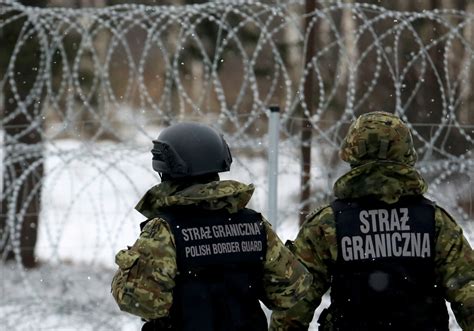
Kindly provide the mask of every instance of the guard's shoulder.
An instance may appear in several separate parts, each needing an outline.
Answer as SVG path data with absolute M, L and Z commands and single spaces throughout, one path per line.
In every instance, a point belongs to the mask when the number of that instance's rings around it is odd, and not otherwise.
M 305 219 L 304 223 L 306 224 L 313 223 L 317 221 L 323 217 L 333 217 L 333 211 L 330 204 L 324 204 L 315 209 L 309 213 Z
M 449 219 L 454 222 L 455 222 L 454 217 L 444 208 L 435 203 L 433 203 L 433 204 L 435 208 L 435 212 L 436 212 L 445 217 Z
M 158 234 L 163 232 L 167 232 L 171 234 L 171 230 L 169 224 L 163 219 L 158 217 L 156 218 L 148 219 L 140 224 L 141 231 L 142 235 L 146 234 L 152 237 Z
M 460 227 L 459 226 L 459 225 L 455 219 L 447 210 L 440 206 L 436 204 L 435 207 L 435 220 L 437 227 L 454 228 Z

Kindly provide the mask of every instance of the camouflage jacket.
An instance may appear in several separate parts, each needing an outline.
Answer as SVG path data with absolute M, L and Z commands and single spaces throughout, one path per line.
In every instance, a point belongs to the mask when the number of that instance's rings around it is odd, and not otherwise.
M 138 239 L 131 248 L 119 251 L 115 258 L 119 268 L 112 281 L 112 293 L 120 309 L 148 320 L 161 318 L 168 316 L 173 300 L 173 290 L 177 273 L 175 242 L 168 224 L 160 218 L 153 218 L 157 211 L 162 207 L 193 205 L 211 210 L 226 209 L 232 213 L 244 208 L 252 196 L 254 189 L 253 185 L 247 185 L 234 181 L 216 181 L 205 184 L 195 184 L 182 187 L 178 184 L 165 182 L 158 185 L 149 190 L 135 208 L 150 220 L 143 229 Z M 264 261 L 264 277 L 263 281 L 265 300 L 270 309 L 287 309 L 301 299 L 309 288 L 312 278 L 306 269 L 283 244 L 271 227 L 268 222 L 264 220 L 267 234 L 267 248 L 266 257 Z
M 305 298 L 287 311 L 272 313 L 270 330 L 307 330 L 313 318 L 315 310 L 320 304 L 322 296 L 330 287 L 330 274 L 327 267 L 337 261 L 337 245 L 335 225 L 335 218 L 331 207 L 324 206 L 311 213 L 301 228 L 296 240 L 291 245 L 291 249 L 306 266 L 313 276 L 313 283 Z M 450 302 L 457 321 L 464 331 L 474 331 L 474 254 L 461 229 L 450 215 L 440 207 L 436 207 L 435 214 L 435 231 L 436 235 L 435 258 L 437 282 L 443 287 L 446 300 Z M 368 195 L 375 195 L 381 200 L 389 203 L 396 202 L 401 196 L 423 194 L 427 187 L 425 181 L 415 169 L 406 165 L 388 162 L 373 162 L 354 169 L 339 179 L 335 184 L 334 190 L 336 197 L 341 198 L 360 197 Z M 325 330 L 331 330 L 330 315 L 328 315 Z

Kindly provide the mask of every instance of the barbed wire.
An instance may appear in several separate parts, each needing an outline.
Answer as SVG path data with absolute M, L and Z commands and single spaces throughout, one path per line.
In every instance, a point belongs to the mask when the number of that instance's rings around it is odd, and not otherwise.
M 0 0 L 0 63 L 0 87 L 4 109 L 1 123 L 3 134 L 1 145 L 3 177 L 2 214 L 8 230 L 0 234 L 0 247 L 11 247 L 17 263 L 4 272 L 15 290 L 3 289 L 4 299 L 0 302 L 1 322 L 10 329 L 27 329 L 39 323 L 44 315 L 62 316 L 45 324 L 57 329 L 70 321 L 84 330 L 84 316 L 90 317 L 90 329 L 119 329 L 123 322 L 106 288 L 112 274 L 114 253 L 136 238 L 140 219 L 133 211 L 133 205 L 149 187 L 159 180 L 150 168 L 150 142 L 165 125 L 184 120 L 198 120 L 212 125 L 223 132 L 233 148 L 235 162 L 231 173 L 224 175 L 255 183 L 257 188 L 251 207 L 265 210 L 267 191 L 266 160 L 268 105 L 281 105 L 280 180 L 284 188 L 279 191 L 280 233 L 296 233 L 299 215 L 295 212 L 305 205 L 317 206 L 331 199 L 333 182 L 348 169 L 336 158 L 340 142 L 350 122 L 365 111 L 384 110 L 401 115 L 412 131 L 420 158 L 418 169 L 430 181 L 429 197 L 444 205 L 460 222 L 468 235 L 472 235 L 473 203 L 472 180 L 474 173 L 473 149 L 474 127 L 472 86 L 474 73 L 474 14 L 466 11 L 441 9 L 418 12 L 391 11 L 372 4 L 330 2 L 311 13 L 303 13 L 304 1 L 278 1 L 271 3 L 252 1 L 225 1 L 185 6 L 121 5 L 103 8 L 41 8 L 24 6 L 12 0 Z M 78 271 L 79 277 L 60 272 L 61 291 L 43 281 L 42 269 L 32 273 L 22 267 L 21 232 L 29 226 L 38 226 L 38 261 L 65 266 L 65 261 L 98 267 L 100 274 L 91 269 Z M 312 149 L 310 186 L 313 194 L 305 201 L 300 201 L 301 149 L 305 146 Z M 91 279 L 101 279 L 93 286 L 103 289 L 88 294 L 88 301 L 77 300 L 78 290 L 90 287 Z M 305 62 L 309 43 L 317 43 L 317 51 Z M 303 129 L 312 130 L 312 139 L 306 142 L 300 135 Z M 313 26 L 322 32 L 312 40 L 309 33 Z M 306 104 L 306 93 L 314 93 L 314 104 Z M 305 90 L 306 83 L 313 76 L 313 90 Z M 31 311 L 29 321 L 22 320 L 26 310 Z M 38 225 L 28 221 L 39 214 Z

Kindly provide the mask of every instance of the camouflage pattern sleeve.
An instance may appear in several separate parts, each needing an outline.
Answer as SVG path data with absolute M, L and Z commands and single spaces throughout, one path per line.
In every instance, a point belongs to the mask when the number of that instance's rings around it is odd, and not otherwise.
M 462 230 L 448 213 L 440 208 L 436 208 L 435 216 L 437 237 L 435 259 L 439 279 L 445 291 L 445 299 L 451 303 L 451 307 L 458 323 L 464 331 L 470 331 L 474 330 L 474 254 L 472 249 L 463 234 Z
M 313 318 L 314 312 L 321 302 L 321 298 L 329 288 L 330 284 L 330 277 L 328 267 L 332 262 L 336 260 L 337 252 L 335 226 L 335 220 L 332 210 L 329 206 L 325 206 L 309 215 L 307 221 L 303 224 L 295 241 L 289 245 L 292 251 L 307 268 L 313 277 L 313 282 L 305 297 L 291 308 L 285 311 L 281 311 L 273 312 L 270 325 L 270 330 L 307 330 Z
M 119 267 L 112 281 L 112 294 L 121 310 L 141 317 L 148 320 L 167 316 L 172 303 L 172 290 L 175 284 L 174 279 L 177 272 L 175 242 L 167 223 L 160 219 L 156 218 L 148 222 L 141 233 L 139 238 L 131 248 L 119 251 L 116 256 L 116 262 Z
M 270 309 L 277 310 L 286 309 L 292 306 L 303 297 L 310 286 L 312 278 L 306 269 L 289 250 L 282 242 L 272 229 L 270 224 L 264 220 L 267 236 L 267 248 L 266 257 L 264 263 L 264 272 L 263 283 L 265 294 L 264 302 Z

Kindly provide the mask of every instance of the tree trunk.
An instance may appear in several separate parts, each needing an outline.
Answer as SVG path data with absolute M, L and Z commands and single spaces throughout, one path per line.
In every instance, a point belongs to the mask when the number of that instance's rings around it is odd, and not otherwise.
M 35 249 L 40 209 L 41 188 L 44 171 L 43 141 L 42 130 L 42 102 L 44 97 L 43 84 L 35 81 L 42 71 L 40 60 L 40 47 L 38 39 L 32 25 L 24 19 L 19 19 L 2 28 L 1 45 L 2 43 L 0 70 L 8 77 L 8 81 L 3 88 L 3 125 L 4 135 L 2 210 L 0 217 L 0 250 L 3 259 L 20 259 L 24 266 L 30 268 L 36 266 Z M 15 48 L 20 38 L 27 40 L 17 54 L 13 56 Z M 44 6 L 47 1 L 36 1 L 35 6 Z M 9 62 L 13 66 L 7 71 Z
M 304 86 L 304 99 L 307 109 L 303 116 L 301 131 L 301 155 L 302 157 L 300 183 L 301 190 L 300 195 L 300 202 L 299 223 L 303 223 L 310 209 L 309 199 L 311 194 L 311 148 L 312 132 L 313 128 L 310 119 L 314 112 L 314 104 L 315 82 L 314 67 L 308 73 L 305 79 Z M 316 36 L 317 26 L 321 20 L 316 23 L 312 22 L 313 15 L 309 15 L 316 10 L 316 0 L 306 0 L 305 9 L 306 16 L 305 21 L 305 29 L 308 34 L 308 42 L 305 54 L 305 66 L 307 69 L 316 54 Z

